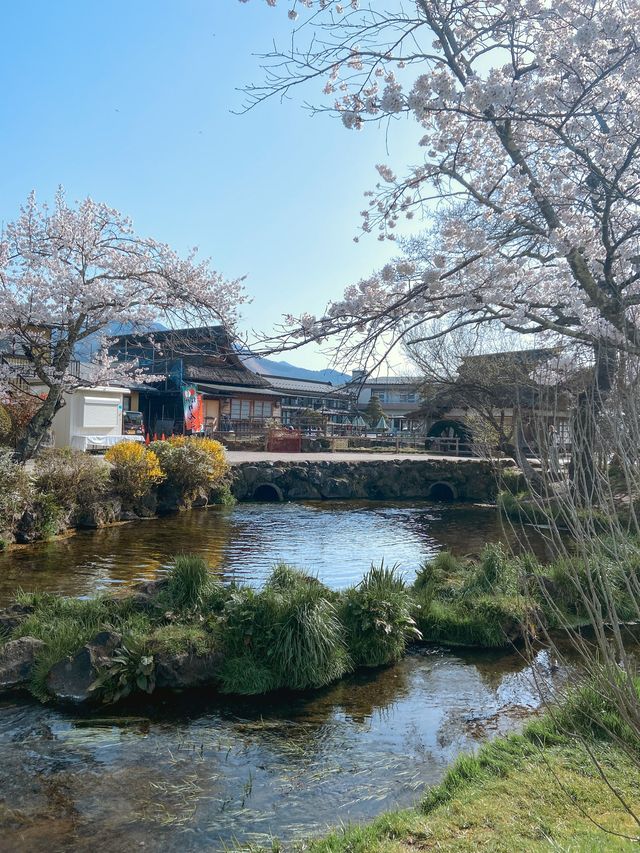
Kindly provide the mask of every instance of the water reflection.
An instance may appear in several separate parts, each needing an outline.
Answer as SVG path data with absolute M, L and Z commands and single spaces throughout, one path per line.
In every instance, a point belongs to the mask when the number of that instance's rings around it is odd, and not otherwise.
M 241 504 L 231 509 L 196 510 L 167 518 L 107 528 L 0 554 L 0 604 L 9 600 L 17 587 L 60 592 L 69 595 L 86 596 L 140 579 L 150 579 L 166 569 L 175 553 L 186 551 L 202 553 L 213 568 L 226 578 L 259 583 L 279 559 L 310 570 L 331 586 L 338 589 L 358 580 L 373 562 L 398 563 L 410 578 L 423 560 L 445 547 L 460 554 L 477 553 L 486 542 L 504 538 L 495 510 L 457 506 L 389 504 L 369 502 L 315 503 L 311 504 Z
M 436 782 L 455 755 L 484 737 L 516 728 L 538 705 L 530 664 L 512 656 L 459 655 L 426 648 L 408 657 L 397 666 L 357 675 L 325 690 L 306 695 L 281 694 L 265 699 L 228 700 L 207 692 L 164 699 L 161 695 L 125 709 L 117 716 L 81 718 L 54 709 L 11 701 L 0 704 L 0 747 L 3 756 L 0 825 L 3 849 L 36 851 L 50 849 L 112 851 L 141 847 L 156 851 L 209 851 L 277 836 L 286 841 L 322 832 L 331 824 L 368 819 L 385 809 L 414 802 L 425 785 Z

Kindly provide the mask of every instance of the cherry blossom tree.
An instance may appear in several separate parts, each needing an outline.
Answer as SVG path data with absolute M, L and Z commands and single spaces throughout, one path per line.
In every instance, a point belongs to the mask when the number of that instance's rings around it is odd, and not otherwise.
M 509 329 L 580 341 L 594 349 L 599 390 L 610 387 L 620 348 L 637 355 L 640 350 L 640 218 L 640 159 L 636 156 L 640 139 L 640 4 L 635 0 L 495 0 L 428 0 L 336 3 L 325 0 L 289 0 L 289 17 L 294 21 L 290 45 L 264 55 L 265 82 L 247 87 L 248 108 L 269 97 L 291 95 L 299 85 L 318 89 L 316 109 L 334 113 L 351 132 L 371 123 L 406 118 L 420 126 L 422 136 L 414 165 L 378 164 L 379 177 L 362 212 L 362 233 L 393 241 L 404 218 L 428 220 L 429 232 L 419 257 L 403 257 L 373 275 L 347 287 L 343 298 L 329 304 L 324 315 L 290 317 L 282 338 L 287 345 L 336 336 L 337 349 L 352 356 L 358 351 L 379 356 L 427 320 L 446 318 L 445 330 L 497 319 Z
M 32 417 L 17 448 L 18 458 L 30 459 L 42 441 L 57 411 L 65 404 L 65 395 L 79 386 L 93 386 L 140 377 L 136 364 L 117 364 L 108 355 L 106 337 L 92 361 L 80 375 L 74 358 L 78 345 L 90 336 L 102 335 L 111 326 L 122 324 L 144 328 L 159 320 L 168 325 L 190 325 L 222 322 L 233 329 L 238 305 L 245 299 L 241 280 L 228 281 L 210 268 L 209 262 L 197 260 L 195 249 L 184 259 L 165 244 L 137 236 L 130 221 L 116 210 L 88 198 L 74 207 L 68 205 L 61 189 L 52 208 L 37 204 L 34 193 L 28 199 L 16 220 L 5 228 L 0 241 L 0 340 L 15 356 L 4 360 L 0 374 L 0 394 L 9 395 L 17 388 L 37 388 L 43 402 Z

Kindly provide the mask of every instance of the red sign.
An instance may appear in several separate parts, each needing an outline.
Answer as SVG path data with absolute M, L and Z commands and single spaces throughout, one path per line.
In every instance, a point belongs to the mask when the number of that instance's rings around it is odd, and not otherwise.
M 204 410 L 202 394 L 198 394 L 194 387 L 185 387 L 183 391 L 183 399 L 184 413 L 185 429 L 192 433 L 199 433 L 203 431 L 204 427 Z

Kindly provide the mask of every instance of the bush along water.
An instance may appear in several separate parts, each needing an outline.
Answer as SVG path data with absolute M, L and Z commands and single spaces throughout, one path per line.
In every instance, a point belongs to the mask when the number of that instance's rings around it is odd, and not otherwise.
M 134 442 L 123 442 L 108 449 L 104 460 L 69 449 L 43 451 L 35 461 L 34 468 L 29 471 L 14 461 L 11 449 L 0 448 L 0 548 L 13 542 L 27 543 L 46 538 L 76 527 L 97 527 L 119 520 L 128 520 L 210 503 L 228 506 L 234 502 L 229 486 L 229 471 L 221 444 L 206 438 L 179 437 L 146 445 Z
M 142 584 L 122 596 L 81 601 L 40 594 L 19 596 L 14 606 L 0 614 L 3 646 L 0 650 L 0 687 L 28 687 L 37 698 L 71 701 L 114 701 L 135 692 L 149 692 L 158 687 L 212 686 L 224 693 L 257 694 L 281 688 L 303 690 L 326 686 L 358 668 L 386 665 L 398 661 L 414 641 L 485 648 L 507 647 L 552 626 L 560 611 L 575 625 L 581 617 L 580 592 L 566 580 L 567 570 L 561 562 L 544 568 L 531 557 L 512 558 L 499 546 L 487 546 L 476 561 L 462 560 L 444 551 L 423 566 L 409 586 L 395 567 L 372 566 L 359 584 L 340 592 L 329 589 L 316 578 L 285 565 L 277 565 L 261 589 L 220 583 L 199 555 L 179 555 L 167 577 Z M 623 583 L 612 585 L 620 612 L 624 612 L 627 590 Z M 617 577 L 621 567 L 603 562 L 603 569 Z M 552 607 L 546 594 L 552 590 Z
M 15 606 L 6 612 L 4 644 L 0 650 L 0 684 L 30 689 L 37 698 L 77 702 L 116 701 L 136 692 L 151 692 L 157 685 L 186 687 L 189 677 L 198 685 L 209 684 L 225 693 L 254 694 L 281 688 L 303 690 L 325 686 L 358 668 L 395 662 L 405 653 L 408 643 L 420 638 L 413 616 L 415 607 L 410 590 L 394 568 L 372 567 L 359 585 L 343 592 L 334 592 L 313 577 L 283 564 L 276 567 L 261 590 L 221 584 L 198 555 L 179 555 L 166 579 L 141 585 L 126 596 L 79 601 L 52 595 L 20 595 Z M 13 685 L 7 683 L 7 673 L 20 670 L 24 677 Z

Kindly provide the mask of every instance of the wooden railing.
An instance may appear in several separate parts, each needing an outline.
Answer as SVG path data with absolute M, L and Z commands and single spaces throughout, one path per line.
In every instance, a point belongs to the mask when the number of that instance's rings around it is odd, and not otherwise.
M 473 448 L 472 444 L 468 439 L 457 437 L 427 437 L 425 441 L 425 446 L 427 450 L 445 455 L 464 456 L 469 456 L 473 455 Z

